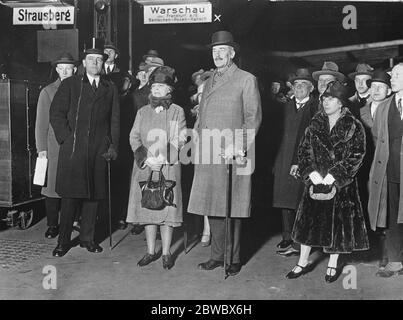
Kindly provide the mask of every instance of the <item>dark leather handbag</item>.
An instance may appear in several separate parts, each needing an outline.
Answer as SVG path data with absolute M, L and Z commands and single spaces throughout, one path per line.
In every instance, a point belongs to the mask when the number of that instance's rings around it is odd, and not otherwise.
M 329 200 L 333 199 L 336 193 L 336 187 L 333 185 L 329 185 L 319 184 L 317 185 L 311 185 L 309 189 L 309 194 L 312 199 L 316 200 L 320 200 L 324 201 L 325 200 Z
M 177 182 L 170 180 L 166 180 L 162 172 L 163 171 L 159 171 L 159 179 L 155 181 L 152 180 L 153 172 L 155 171 L 151 171 L 149 177 L 147 181 L 140 181 L 139 183 L 142 194 L 141 205 L 144 209 L 145 208 L 152 210 L 162 210 L 167 206 L 171 206 L 175 207 L 177 206 L 173 203 L 174 197 L 173 189 Z

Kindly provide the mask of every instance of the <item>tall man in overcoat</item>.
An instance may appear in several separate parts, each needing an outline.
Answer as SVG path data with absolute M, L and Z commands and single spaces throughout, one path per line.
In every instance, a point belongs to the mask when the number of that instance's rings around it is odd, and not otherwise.
M 393 67 L 391 74 L 391 87 L 394 94 L 379 105 L 376 112 L 372 131 L 375 143 L 375 150 L 374 159 L 371 167 L 369 179 L 369 192 L 368 211 L 371 229 L 375 231 L 377 227 L 382 228 L 387 228 L 386 233 L 386 249 L 389 262 L 383 270 L 379 270 L 377 275 L 383 277 L 390 277 L 396 274 L 403 275 L 403 190 L 400 183 L 403 179 L 403 142 L 402 138 L 403 132 L 403 113 L 402 109 L 403 99 L 403 63 L 400 63 Z
M 200 263 L 198 267 L 203 270 L 211 270 L 224 265 L 225 221 L 225 217 L 228 204 L 227 192 L 228 184 L 228 176 L 224 159 L 218 155 L 223 154 L 228 159 L 237 158 L 233 167 L 232 178 L 232 196 L 227 243 L 227 258 L 228 268 L 225 272 L 229 275 L 236 275 L 241 270 L 240 249 L 240 240 L 241 220 L 250 216 L 251 202 L 251 176 L 253 169 L 251 163 L 253 159 L 253 144 L 254 136 L 259 128 L 262 116 L 260 95 L 256 78 L 251 74 L 238 68 L 233 61 L 238 46 L 234 41 L 231 33 L 224 31 L 218 31 L 212 35 L 212 55 L 216 68 L 213 74 L 207 81 L 201 98 L 198 122 L 195 126 L 199 138 L 200 162 L 195 164 L 195 173 L 189 202 L 188 211 L 196 214 L 209 216 L 211 231 L 211 258 L 206 262 Z M 212 142 L 211 135 L 216 143 Z
M 102 248 L 94 240 L 94 235 L 97 212 L 100 200 L 106 199 L 108 195 L 107 161 L 116 160 L 119 137 L 119 124 L 120 118 L 118 94 L 116 86 L 110 81 L 100 76 L 101 71 L 105 56 L 102 49 L 93 48 L 87 50 L 84 54 L 83 65 L 85 69 L 84 75 L 71 77 L 62 82 L 52 102 L 50 109 L 50 121 L 55 133 L 56 139 L 60 146 L 58 167 L 56 181 L 56 191 L 62 198 L 60 224 L 60 232 L 57 246 L 53 252 L 54 256 L 64 256 L 70 248 L 70 241 L 75 211 L 81 207 L 80 246 L 85 248 L 90 252 L 101 252 Z
M 297 152 L 299 144 L 311 119 L 318 110 L 318 106 L 317 99 L 310 95 L 314 89 L 313 80 L 307 68 L 302 68 L 297 70 L 295 76 L 291 80 L 294 93 L 294 98 L 288 102 L 283 107 L 283 123 L 281 144 L 276 159 L 274 167 L 273 207 L 277 208 L 281 208 L 282 220 L 282 240 L 277 246 L 278 250 L 277 253 L 284 256 L 290 256 L 299 253 L 299 246 L 292 241 L 291 234 L 295 218 L 295 213 L 301 199 L 304 185 L 298 178 Z

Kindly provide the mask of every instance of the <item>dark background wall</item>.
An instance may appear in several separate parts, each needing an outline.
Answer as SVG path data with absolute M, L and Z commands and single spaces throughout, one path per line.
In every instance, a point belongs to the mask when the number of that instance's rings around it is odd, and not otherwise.
M 207 69 L 213 66 L 209 51 L 203 46 L 209 43 L 211 34 L 215 31 L 222 29 L 230 30 L 241 45 L 240 62 L 244 68 L 262 76 L 270 70 L 271 59 L 269 53 L 272 50 L 294 51 L 309 50 L 363 43 L 403 39 L 403 3 L 353 3 L 357 9 L 358 23 L 358 30 L 344 30 L 342 26 L 343 15 L 342 8 L 351 3 L 343 2 L 274 2 L 263 0 L 212 0 L 214 14 L 221 14 L 221 20 L 209 24 L 143 25 L 143 14 L 141 4 L 133 3 L 133 40 L 133 69 L 135 69 L 144 53 L 151 48 L 157 49 L 163 57 L 167 65 L 173 66 L 177 71 L 181 81 L 186 85 L 192 73 L 201 68 Z M 12 26 L 12 9 L 0 4 L 0 63 L 11 78 L 45 80 L 49 77 L 50 65 L 46 63 L 37 63 L 36 30 L 43 30 L 42 26 Z M 129 44 L 128 33 L 128 0 L 118 0 L 118 15 L 117 19 L 118 33 L 117 43 L 122 52 L 120 63 L 123 69 L 128 69 L 128 48 Z M 90 44 L 93 30 L 93 0 L 79 0 L 78 26 L 80 39 L 79 48 L 83 48 L 85 43 Z M 341 70 L 347 73 L 352 70 Z

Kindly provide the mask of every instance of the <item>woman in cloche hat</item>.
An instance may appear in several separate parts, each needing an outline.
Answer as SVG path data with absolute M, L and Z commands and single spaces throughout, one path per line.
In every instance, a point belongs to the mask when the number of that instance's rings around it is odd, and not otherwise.
M 185 142 L 185 137 L 178 133 L 184 132 L 186 125 L 184 112 L 181 107 L 173 103 L 171 94 L 174 88 L 175 77 L 173 69 L 167 66 L 161 66 L 154 70 L 150 77 L 151 91 L 149 98 L 149 103 L 138 110 L 130 135 L 130 142 L 134 155 L 134 162 L 132 174 L 128 210 L 126 222 L 145 226 L 147 245 L 147 252 L 137 264 L 142 267 L 158 259 L 161 253 L 155 249 L 156 242 L 157 228 L 160 228 L 162 243 L 162 263 L 165 270 L 173 267 L 174 261 L 170 251 L 172 236 L 174 227 L 179 227 L 182 223 L 181 167 L 178 161 L 179 151 Z M 142 206 L 142 193 L 139 182 L 148 180 L 153 171 L 155 176 L 163 174 L 166 180 L 176 181 L 173 189 L 174 199 L 170 199 L 165 207 L 159 210 L 151 210 Z M 150 136 L 155 137 L 150 140 Z
M 325 282 L 330 283 L 336 281 L 343 269 L 343 265 L 337 261 L 340 254 L 345 254 L 354 251 L 369 249 L 368 237 L 357 185 L 356 175 L 362 163 L 365 153 L 365 134 L 363 126 L 345 106 L 348 98 L 348 90 L 342 83 L 337 81 L 329 83 L 322 97 L 323 109 L 313 117 L 310 124 L 306 130 L 298 151 L 298 163 L 300 175 L 305 184 L 304 194 L 298 209 L 292 233 L 293 240 L 301 245 L 299 263 L 285 276 L 289 279 L 295 279 L 312 270 L 312 264 L 308 262 L 311 247 L 321 247 L 325 253 L 329 253 L 330 257 L 325 277 Z

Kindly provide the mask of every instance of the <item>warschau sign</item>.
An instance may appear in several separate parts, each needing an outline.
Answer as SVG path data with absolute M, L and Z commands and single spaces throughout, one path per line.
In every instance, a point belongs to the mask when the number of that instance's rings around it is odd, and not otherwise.
M 153 5 L 144 5 L 144 24 L 168 24 L 191 23 L 208 23 L 212 22 L 212 8 L 211 3 L 207 2 L 202 3 L 182 4 L 161 5 L 159 4 Z
M 17 7 L 13 8 L 13 25 L 45 25 L 49 24 L 58 25 L 70 25 L 74 24 L 74 6 L 43 6 L 41 7 Z

